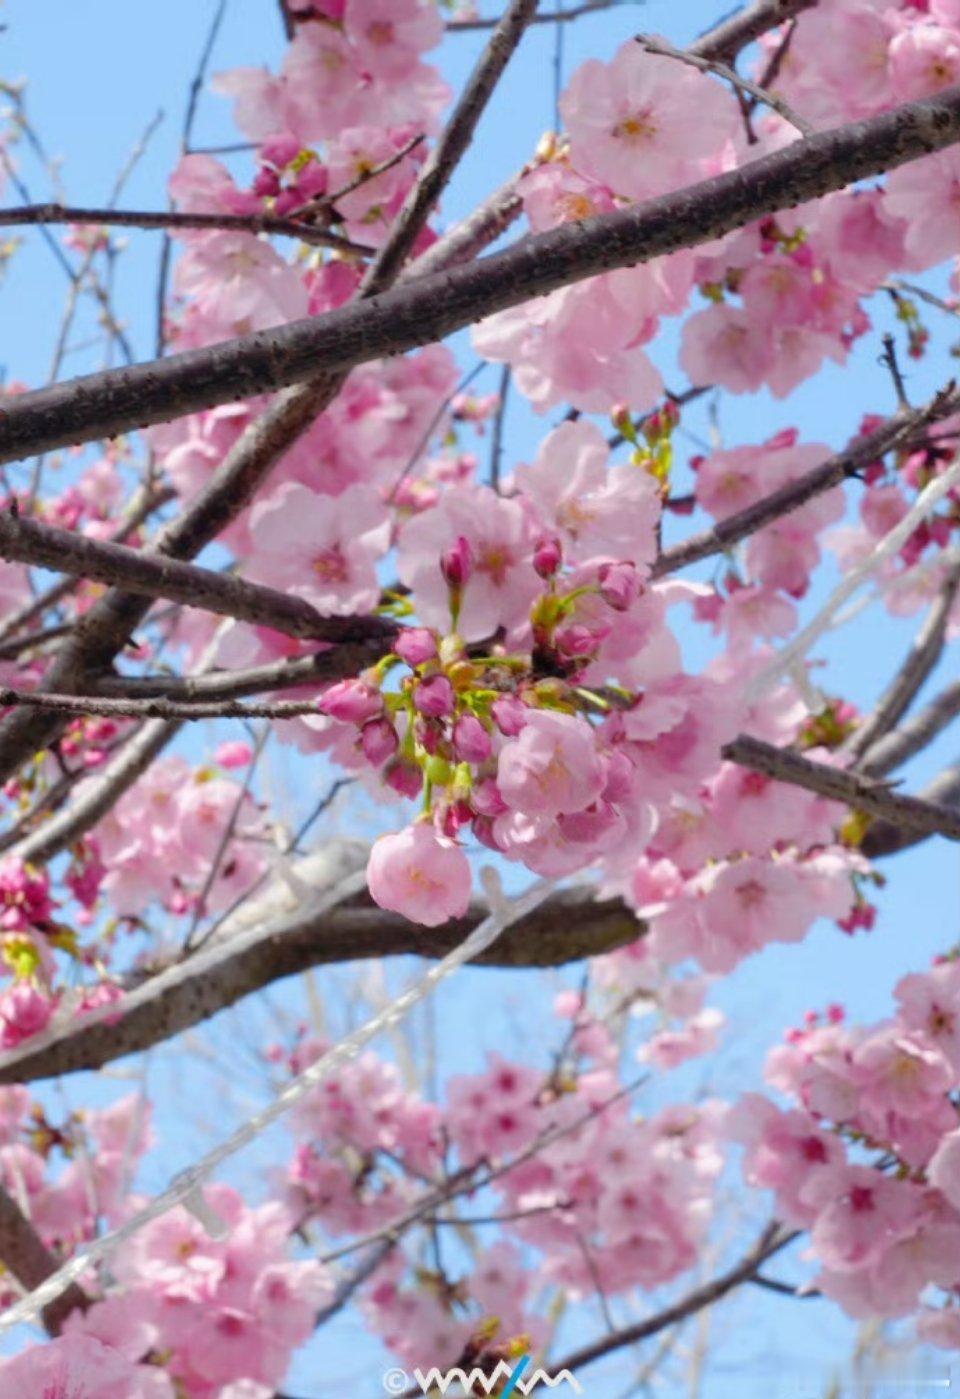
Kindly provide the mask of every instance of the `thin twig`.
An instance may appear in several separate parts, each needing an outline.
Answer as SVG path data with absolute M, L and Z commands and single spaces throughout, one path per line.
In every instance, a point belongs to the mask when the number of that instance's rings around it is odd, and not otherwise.
M 566 1369 L 575 1374 L 588 1365 L 619 1349 L 650 1337 L 715 1303 L 739 1286 L 751 1279 L 764 1262 L 785 1248 L 799 1236 L 798 1230 L 786 1231 L 774 1220 L 763 1232 L 755 1245 L 740 1262 L 713 1280 L 692 1290 L 674 1304 L 657 1314 L 580 1348 L 553 1362 L 550 1368 L 556 1371 Z
M 490 458 L 490 484 L 495 491 L 499 492 L 505 420 L 511 377 L 511 367 L 509 363 L 504 365 L 501 371 L 499 389 L 499 402 L 493 425 Z
M 584 0 L 584 3 L 573 6 L 569 9 L 561 8 L 536 15 L 530 23 L 537 25 L 548 24 L 564 24 L 588 15 L 622 7 L 626 4 L 641 4 L 644 0 Z M 498 23 L 498 19 L 481 19 L 453 20 L 446 24 L 447 32 L 452 34 L 476 32 L 490 30 Z
M 370 246 L 356 243 L 315 224 L 300 221 L 300 217 L 280 218 L 265 214 L 241 214 L 174 211 L 122 210 L 67 206 L 49 203 L 27 205 L 16 208 L 0 210 L 0 226 L 47 225 L 91 225 L 107 227 L 132 227 L 144 229 L 228 230 L 256 235 L 265 234 L 294 238 L 312 246 L 325 246 L 357 256 L 364 256 L 374 251 Z
M 637 35 L 635 41 L 648 52 L 676 60 L 704 72 L 713 73 L 727 81 L 738 91 L 769 107 L 779 115 L 805 137 L 813 136 L 815 129 L 812 124 L 793 110 L 785 100 L 745 78 L 720 59 L 702 57 L 693 51 L 679 49 L 661 39 L 647 35 Z

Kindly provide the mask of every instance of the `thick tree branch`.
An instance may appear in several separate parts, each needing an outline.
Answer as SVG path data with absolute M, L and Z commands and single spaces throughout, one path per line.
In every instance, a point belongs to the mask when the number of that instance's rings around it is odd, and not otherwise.
M 375 907 L 366 893 L 319 917 L 300 913 L 275 926 L 256 943 L 231 956 L 227 947 L 222 960 L 132 1009 L 116 1023 L 77 1024 L 76 1031 L 0 1069 L 0 1082 L 24 1082 L 102 1065 L 172 1037 L 273 982 L 320 965 L 406 954 L 438 959 L 460 944 L 487 914 L 486 907 L 475 903 L 467 916 L 433 929 L 421 927 Z M 634 941 L 644 931 L 641 923 L 618 899 L 596 900 L 592 886 L 559 891 L 530 915 L 504 932 L 476 964 L 499 967 L 548 967 L 604 953 Z
M 0 1185 L 0 1260 L 25 1290 L 31 1291 L 55 1272 L 60 1263 L 42 1241 L 33 1226 L 6 1190 Z M 90 1305 L 90 1300 L 77 1284 L 73 1284 L 43 1310 L 42 1316 L 46 1330 L 54 1336 L 59 1334 L 64 1320 L 69 1313 L 78 1308 L 84 1310 Z
M 815 7 L 817 0 L 755 0 L 742 10 L 717 25 L 689 46 L 689 51 L 702 57 L 733 61 L 741 51 L 762 36 L 805 11 Z
M 357 256 L 371 254 L 371 246 L 355 243 L 316 224 L 292 218 L 280 218 L 256 214 L 202 213 L 170 210 L 156 211 L 77 207 L 48 203 L 0 209 L 0 227 L 34 225 L 88 225 L 170 230 L 217 230 L 290 237 L 312 246 L 324 246 Z
M 602 272 L 639 263 L 682 248 L 697 246 L 744 224 L 898 166 L 954 143 L 960 136 L 960 89 L 952 88 L 936 96 L 796 142 L 740 168 L 646 203 L 527 237 L 505 251 L 433 276 L 417 277 L 384 294 L 360 300 L 325 315 L 127 369 L 103 372 L 10 399 L 0 423 L 0 461 L 16 460 L 25 454 L 116 434 L 314 377 L 322 370 L 345 371 L 360 363 L 433 342 L 486 316 Z
M 388 645 L 397 627 L 376 617 L 325 617 L 305 599 L 231 575 L 76 533 L 51 527 L 8 511 L 0 513 L 0 558 L 31 564 L 116 586 L 138 595 L 168 600 L 273 629 L 285 635 L 333 643 L 378 638 Z
M 867 466 L 893 449 L 921 439 L 929 425 L 956 412 L 960 407 L 960 392 L 951 383 L 922 408 L 893 416 L 876 430 L 855 440 L 851 445 L 795 481 L 789 483 L 742 510 L 723 519 L 710 529 L 692 536 L 661 554 L 653 565 L 653 577 L 660 577 L 731 548 L 764 526 L 799 508 L 810 500 L 860 473 Z
M 900 795 L 881 783 L 852 771 L 836 768 L 747 735 L 741 735 L 722 749 L 724 758 L 774 778 L 803 788 L 890 822 L 900 829 L 923 835 L 938 833 L 951 840 L 960 841 L 960 811 L 922 798 Z

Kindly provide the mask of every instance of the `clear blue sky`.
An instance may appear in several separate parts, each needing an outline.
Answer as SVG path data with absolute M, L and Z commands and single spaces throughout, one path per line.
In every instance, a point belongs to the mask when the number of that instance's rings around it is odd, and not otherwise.
M 165 115 L 129 182 L 122 205 L 152 208 L 166 203 L 165 178 L 176 158 L 188 85 L 214 8 L 213 0 L 85 1 L 0 0 L 0 74 L 7 81 L 28 77 L 27 107 L 48 149 L 61 159 L 64 196 L 77 205 L 103 202 L 132 147 L 159 109 Z M 800 947 L 774 947 L 741 967 L 714 997 L 730 1017 L 730 1035 L 719 1058 L 676 1080 L 706 1092 L 728 1094 L 757 1083 L 764 1049 L 809 1008 L 840 998 L 858 1018 L 879 1018 L 888 1012 L 892 985 L 903 971 L 918 967 L 957 938 L 957 847 L 934 841 L 884 867 L 892 880 L 880 897 L 881 918 L 869 938 L 848 939 L 831 926 L 818 927 Z M 835 1311 L 816 1302 L 792 1303 L 755 1292 L 733 1303 L 717 1324 L 717 1344 L 700 1392 L 705 1398 L 818 1395 L 852 1340 L 852 1330 Z M 192 1067 L 183 1052 L 163 1048 L 151 1057 L 148 1080 L 158 1095 L 160 1142 L 144 1173 L 144 1188 L 155 1189 L 253 1105 L 263 1086 L 248 1055 L 237 1058 L 237 1033 L 251 1046 L 303 1011 L 300 995 L 281 988 L 262 1006 L 220 1020 L 202 1040 L 235 1069 L 231 1093 L 224 1095 L 216 1067 Z M 886 412 L 892 407 L 890 381 L 876 359 L 890 313 L 880 297 L 874 307 L 877 331 L 860 343 L 848 370 L 829 368 L 783 404 L 762 395 L 723 401 L 719 421 L 726 443 L 755 442 L 786 425 L 799 425 L 803 436 L 842 445 L 865 411 Z M 554 32 L 546 26 L 529 34 L 443 207 L 447 221 L 466 211 L 525 159 L 553 118 Z M 445 1068 L 473 1067 L 485 1046 L 543 1055 L 551 1046 L 537 1043 L 531 1000 L 546 1001 L 548 987 L 530 974 L 466 972 L 437 999 L 437 1024 Z M 64 279 L 38 236 L 31 234 L 0 287 L 0 364 L 9 376 L 43 383 L 63 302 Z M 564 31 L 565 72 L 587 56 L 607 57 L 640 26 L 682 44 L 718 17 L 724 2 L 653 0 L 579 21 Z M 821 648 L 839 687 L 864 704 L 874 697 L 914 631 L 877 609 Z M 329 1329 L 299 1363 L 288 1385 L 292 1393 L 314 1396 L 377 1392 L 380 1366 L 367 1333 L 346 1319 Z M 139 359 L 152 355 L 158 234 L 130 232 L 130 248 L 117 269 L 117 303 Z M 277 63 L 283 47 L 275 0 L 231 0 L 211 68 Z M 934 347 L 924 364 L 911 368 L 910 391 L 919 400 L 950 375 L 950 325 L 930 319 Z M 528 459 L 547 426 L 514 398 L 508 422 L 507 463 Z M 202 97 L 193 141 L 201 147 L 237 139 L 226 102 L 208 93 Z M 623 1394 L 634 1371 L 629 1356 L 590 1371 L 585 1391 L 594 1399 Z M 454 86 L 465 76 L 480 44 L 474 35 L 448 38 L 440 64 Z M 65 1085 L 70 1102 L 114 1097 L 121 1087 L 114 1077 L 92 1085 L 85 1076 Z M 959 754 L 944 740 L 907 774 L 910 787 Z M 655 352 L 669 385 L 683 386 L 674 361 L 676 337 L 669 329 Z M 236 1166 L 232 1179 L 253 1180 L 280 1146 L 278 1139 Z M 347 975 L 325 971 L 314 983 L 335 1015 Z M 51 190 L 28 160 L 23 167 L 34 198 L 49 198 Z M 69 373 L 97 367 L 83 351 L 68 360 Z M 701 639 L 686 637 L 692 662 L 704 654 Z M 696 432 L 704 429 L 703 415 L 692 410 L 685 422 Z M 491 368 L 476 387 L 493 389 L 496 371 Z M 183 1111 L 185 1085 L 193 1107 Z M 764 1202 L 747 1206 L 757 1218 Z

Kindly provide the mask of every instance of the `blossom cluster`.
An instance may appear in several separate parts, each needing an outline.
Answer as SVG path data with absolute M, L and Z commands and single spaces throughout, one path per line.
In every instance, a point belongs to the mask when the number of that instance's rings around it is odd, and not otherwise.
M 854 1317 L 915 1317 L 924 1338 L 953 1350 L 960 1340 L 960 1315 L 956 1303 L 960 1271 L 960 1153 L 957 1100 L 960 1083 L 960 963 L 953 955 L 938 960 L 929 971 L 908 974 L 896 985 L 896 1013 L 874 1026 L 848 1026 L 842 1006 L 832 1006 L 822 1015 L 813 1014 L 767 1057 L 766 1080 L 797 1105 L 786 1111 L 761 1094 L 748 1094 L 729 1111 L 725 1130 L 745 1147 L 744 1170 L 749 1183 L 774 1191 L 778 1217 L 809 1232 L 810 1253 L 820 1266 L 814 1284 Z M 939 1291 L 940 1306 L 932 1305 L 929 1289 Z

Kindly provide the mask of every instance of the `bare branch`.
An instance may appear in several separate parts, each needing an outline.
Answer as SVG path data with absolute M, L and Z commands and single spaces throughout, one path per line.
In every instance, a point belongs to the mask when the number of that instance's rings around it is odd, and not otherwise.
M 864 854 L 872 860 L 896 854 L 917 844 L 926 838 L 929 833 L 905 826 L 889 820 L 880 820 L 868 829 L 860 847 Z M 945 770 L 922 791 L 921 796 L 924 801 L 945 809 L 955 809 L 960 815 L 960 763 Z
M 28 1219 L 5 1189 L 0 1185 L 0 1260 L 26 1291 L 31 1291 L 53 1274 L 59 1265 L 59 1261 L 47 1248 Z M 75 1309 L 86 1310 L 91 1301 L 77 1284 L 73 1284 L 45 1308 L 42 1314 L 46 1330 L 52 1335 L 59 1335 L 65 1317 Z
M 181 702 L 158 697 L 137 699 L 58 694 L 47 692 L 31 692 L 0 686 L 0 708 L 25 706 L 72 715 L 87 715 L 118 718 L 159 719 L 183 722 L 192 722 L 211 719 L 263 719 L 284 720 L 318 713 L 318 699 L 256 704 L 244 704 L 235 700 Z
M 859 766 L 866 776 L 883 777 L 898 768 L 910 758 L 928 746 L 960 713 L 960 680 L 948 686 L 908 722 L 886 734 L 870 748 Z
M 0 461 L 16 460 L 25 453 L 109 436 L 310 378 L 325 370 L 342 372 L 367 361 L 429 343 L 486 316 L 604 271 L 631 265 L 710 240 L 744 224 L 898 166 L 955 142 L 960 136 L 960 89 L 954 88 L 922 101 L 906 104 L 872 118 L 816 134 L 733 170 L 655 200 L 526 237 L 508 250 L 437 275 L 417 277 L 388 292 L 351 303 L 325 315 L 125 369 L 92 375 L 8 400 L 0 426 Z
M 621 8 L 627 3 L 642 3 L 642 0 L 583 0 L 585 2 L 563 10 L 555 10 L 537 15 L 532 19 L 531 24 L 557 24 L 571 22 L 582 17 L 616 8 Z M 492 29 L 498 22 L 496 18 L 482 19 L 452 20 L 446 24 L 447 32 L 452 34 L 484 31 Z
M 88 225 L 168 230 L 184 229 L 237 231 L 253 235 L 263 234 L 293 238 L 312 246 L 324 246 L 357 256 L 367 255 L 374 250 L 369 246 L 355 243 L 322 227 L 293 218 L 279 218 L 267 215 L 166 211 L 122 210 L 65 206 L 57 203 L 45 203 L 0 210 L 0 226 L 49 225 Z
M 740 93 L 749 95 L 756 103 L 768 106 L 804 136 L 811 136 L 815 129 L 811 123 L 797 113 L 781 98 L 737 73 L 733 68 L 719 59 L 703 57 L 692 51 L 677 48 L 665 41 L 653 36 L 641 34 L 634 39 L 641 47 L 650 53 L 674 59 L 704 72 L 713 73 L 727 81 Z
M 552 1370 L 568 1369 L 575 1374 L 588 1365 L 621 1348 L 646 1339 L 712 1305 L 739 1286 L 751 1280 L 763 1263 L 781 1251 L 797 1238 L 800 1231 L 786 1230 L 774 1220 L 763 1232 L 755 1245 L 740 1262 L 708 1283 L 694 1289 L 676 1303 L 652 1317 L 624 1328 L 578 1349 L 551 1363 Z
M 129 789 L 148 768 L 179 731 L 180 725 L 174 722 L 154 721 L 144 724 L 106 765 L 86 781 L 83 788 L 68 805 L 34 831 L 28 834 L 13 847 L 20 859 L 43 863 L 67 848 L 89 830 L 110 811 L 123 793 Z
M 316 685 L 358 674 L 383 656 L 383 645 L 377 638 L 364 641 L 341 643 L 336 648 L 297 658 L 289 658 L 255 667 L 233 671 L 222 671 L 183 677 L 158 675 L 130 677 L 111 675 L 93 679 L 93 694 L 128 699 L 140 699 L 156 696 L 167 696 L 172 699 L 201 701 L 210 703 L 307 685 Z
M 437 960 L 459 945 L 487 914 L 485 906 L 474 904 L 467 915 L 431 930 L 377 908 L 365 894 L 320 917 L 299 912 L 265 932 L 263 939 L 231 956 L 227 947 L 213 974 L 209 966 L 132 1009 L 117 1022 L 78 1023 L 75 1031 L 0 1069 L 0 1082 L 24 1082 L 102 1065 L 172 1037 L 272 983 L 319 965 L 408 954 Z M 558 891 L 537 910 L 507 930 L 491 948 L 477 959 L 477 965 L 508 967 L 548 967 L 605 953 L 636 940 L 644 927 L 618 899 L 597 900 L 591 885 Z
M 960 811 L 922 798 L 900 795 L 885 785 L 857 773 L 829 766 L 747 735 L 741 735 L 721 749 L 724 757 L 743 766 L 824 796 L 895 824 L 898 828 L 924 835 L 938 833 L 952 840 L 960 840 Z
M 960 584 L 960 562 L 956 562 L 950 570 L 939 595 L 905 659 L 872 712 L 864 720 L 844 746 L 844 751 L 854 758 L 860 771 L 871 776 L 882 775 L 871 759 L 870 750 L 899 720 L 907 710 L 917 693 L 936 665 L 943 651 L 947 627 Z
M 702 57 L 717 58 L 732 62 L 740 52 L 765 34 L 805 11 L 815 7 L 817 0 L 755 0 L 741 11 L 717 25 L 689 46 L 689 51 Z
M 158 558 L 140 550 L 45 525 L 10 511 L 0 512 L 0 557 L 36 565 L 117 586 L 141 596 L 166 599 L 221 615 L 272 628 L 286 635 L 329 642 L 363 640 L 378 636 L 387 644 L 396 633 L 396 627 L 378 618 L 325 617 L 305 599 L 240 578 L 169 558 Z
M 720 521 L 711 529 L 691 537 L 663 553 L 653 565 L 653 577 L 664 576 L 700 560 L 730 549 L 762 527 L 800 507 L 810 500 L 857 474 L 892 449 L 915 441 L 931 423 L 955 413 L 960 407 L 960 391 L 951 383 L 922 408 L 893 416 L 878 429 L 855 440 L 850 446 L 795 481 L 789 483 L 742 510 Z

